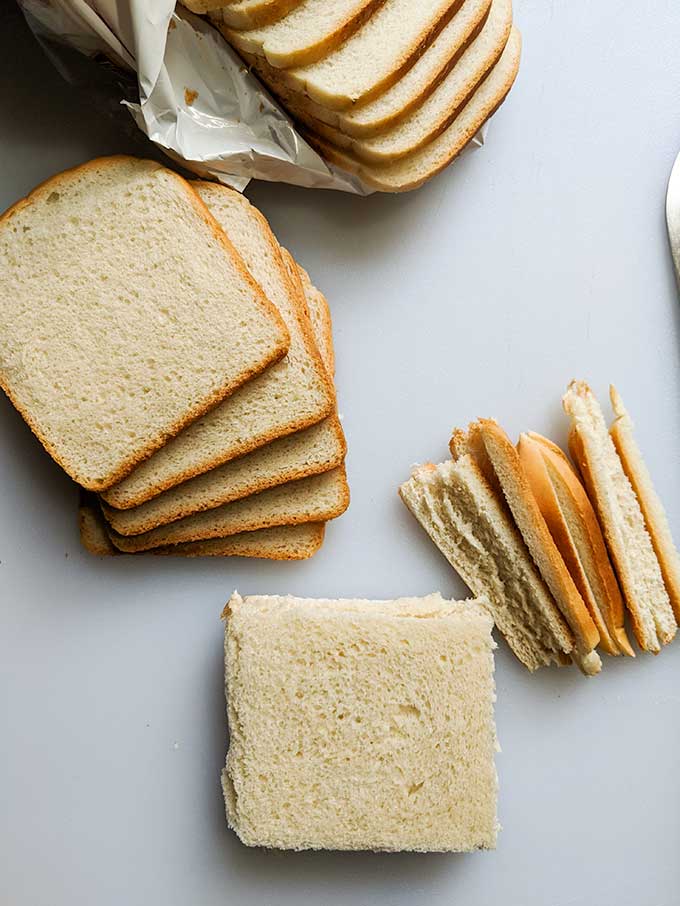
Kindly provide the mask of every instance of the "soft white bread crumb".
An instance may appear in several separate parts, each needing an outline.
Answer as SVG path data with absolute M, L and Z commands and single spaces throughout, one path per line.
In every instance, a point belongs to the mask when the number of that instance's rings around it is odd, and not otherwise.
M 206 208 L 183 179 L 156 163 L 124 157 L 98 159 L 52 178 L 5 213 L 0 222 L 0 384 L 52 456 L 80 485 L 97 491 L 110 486 L 180 430 L 283 354 L 288 344 L 287 331 L 277 312 L 264 296 Z
M 462 454 L 457 461 L 415 467 L 411 477 L 398 489 L 403 501 L 450 563 L 475 595 L 486 597 L 495 622 L 518 659 L 530 670 L 562 661 L 573 648 L 573 638 L 527 549 L 502 499 L 485 478 L 478 464 L 470 454 Z
M 222 27 L 224 36 L 238 49 L 264 57 L 272 66 L 279 67 L 303 66 L 316 62 L 336 48 L 360 26 L 383 0 L 335 0 L 331 3 L 326 0 L 304 0 L 286 15 L 273 23 L 256 28 L 241 30 L 229 27 L 225 22 L 224 16 L 216 15 L 212 17 L 214 22 Z
M 633 624 L 633 631 L 642 650 L 657 652 L 675 636 L 677 627 L 656 555 L 635 493 L 627 477 L 608 431 L 602 411 L 597 400 L 588 385 L 581 381 L 572 381 L 563 399 L 564 409 L 571 418 L 570 451 L 579 468 L 590 497 L 598 515 Z
M 288 597 L 245 597 L 234 593 L 226 609 L 225 658 L 230 741 L 223 781 L 228 822 L 246 845 L 290 849 L 461 851 L 495 848 L 497 834 L 493 662 L 492 619 L 478 602 L 448 602 L 437 595 L 391 602 L 306 600 Z
M 274 22 L 288 13 L 302 2 L 302 0 L 232 0 L 227 5 L 214 7 L 217 0 L 186 0 L 184 6 L 196 13 L 212 12 L 211 17 L 217 22 L 221 21 L 230 26 L 238 28 L 254 28 Z

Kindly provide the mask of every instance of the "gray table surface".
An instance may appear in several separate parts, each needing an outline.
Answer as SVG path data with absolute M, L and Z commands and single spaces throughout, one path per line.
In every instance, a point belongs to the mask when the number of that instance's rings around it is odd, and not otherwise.
M 245 849 L 225 827 L 218 778 L 226 747 L 219 612 L 231 591 L 379 597 L 465 590 L 398 501 L 396 487 L 416 460 L 444 458 L 449 428 L 481 414 L 497 416 L 512 435 L 529 428 L 565 441 L 560 395 L 572 375 L 589 379 L 600 395 L 615 380 L 637 421 L 639 440 L 679 536 L 678 456 L 680 437 L 679 309 L 663 228 L 664 187 L 680 141 L 680 9 L 670 0 L 641 4 L 516 1 L 516 17 L 525 37 L 524 58 L 517 86 L 493 123 L 487 144 L 415 194 L 364 199 L 259 183 L 247 191 L 330 298 L 334 316 L 340 402 L 349 443 L 350 511 L 328 530 L 326 544 L 314 560 L 299 564 L 140 558 L 94 559 L 80 550 L 76 532 L 74 487 L 44 453 L 4 397 L 0 402 L 0 899 L 3 906 L 215 906 L 219 904 L 413 903 L 526 906 L 601 904 L 668 906 L 678 903 L 680 828 L 680 641 L 656 658 L 607 662 L 602 676 L 586 681 L 573 670 L 527 675 L 500 640 L 497 664 L 501 836 L 497 852 L 468 855 L 279 854 Z M 0 11 L 0 207 L 5 207 L 52 173 L 96 155 L 146 149 L 144 142 L 74 95 L 44 57 L 10 3 Z

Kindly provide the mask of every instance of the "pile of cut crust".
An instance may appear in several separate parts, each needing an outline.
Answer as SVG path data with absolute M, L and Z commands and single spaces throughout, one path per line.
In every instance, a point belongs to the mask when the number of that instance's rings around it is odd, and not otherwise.
M 80 505 L 81 540 L 94 553 L 149 551 L 173 554 L 301 559 L 311 556 L 323 542 L 325 524 L 348 508 L 349 494 L 344 465 L 346 443 L 337 412 L 330 313 L 327 302 L 306 273 L 278 243 L 263 216 L 239 193 L 218 185 L 188 181 L 156 163 L 123 156 L 96 160 L 51 178 L 0 218 L 0 287 L 7 302 L 0 314 L 0 384 L 46 449 L 86 493 Z
M 310 143 L 329 161 L 360 176 L 364 183 L 378 191 L 399 192 L 416 188 L 447 166 L 467 145 L 504 100 L 517 77 L 522 39 L 513 24 L 512 0 L 350 0 L 241 0 L 226 4 L 217 0 L 185 0 L 185 5 L 194 12 L 206 13 L 220 32 L 294 118 Z
M 675 637 L 680 620 L 680 556 L 673 543 L 667 519 L 634 437 L 632 422 L 615 387 L 609 388 L 615 419 L 609 430 L 595 395 L 584 381 L 571 381 L 562 403 L 571 423 L 569 446 L 574 465 L 558 446 L 535 432 L 522 433 L 516 446 L 493 419 L 480 419 L 465 430 L 454 429 L 450 443 L 451 461 L 417 466 L 399 491 L 403 501 L 475 595 L 486 595 L 495 623 L 517 657 L 529 669 L 574 661 L 585 675 L 598 674 L 603 664 L 599 653 L 635 656 L 626 628 L 626 615 L 640 650 L 657 653 Z

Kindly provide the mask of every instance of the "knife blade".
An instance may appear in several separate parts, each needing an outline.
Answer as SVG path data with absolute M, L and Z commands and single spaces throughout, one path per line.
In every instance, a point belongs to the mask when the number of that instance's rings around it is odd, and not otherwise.
M 675 268 L 676 278 L 680 286 L 680 153 L 674 163 L 669 180 L 666 198 L 666 219 L 671 251 Z

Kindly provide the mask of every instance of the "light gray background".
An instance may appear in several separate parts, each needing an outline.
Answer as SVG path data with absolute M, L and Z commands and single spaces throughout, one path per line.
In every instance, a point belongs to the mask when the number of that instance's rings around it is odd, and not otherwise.
M 397 499 L 396 488 L 413 462 L 444 457 L 450 427 L 482 414 L 497 416 L 512 435 L 530 428 L 564 441 L 560 396 L 572 375 L 589 379 L 600 395 L 615 380 L 637 421 L 639 439 L 679 536 L 678 458 L 680 435 L 679 308 L 667 251 L 663 214 L 665 184 L 680 141 L 680 11 L 672 0 L 641 4 L 517 0 L 516 16 L 526 43 L 517 87 L 493 123 L 488 143 L 415 194 L 367 199 L 260 184 L 247 191 L 330 298 L 335 322 L 339 392 L 349 444 L 350 511 L 329 529 L 323 550 L 302 565 L 143 558 L 95 559 L 80 551 L 75 526 L 76 490 L 40 448 L 6 400 L 0 402 L 0 903 L 9 906 L 215 906 L 219 904 L 415 903 L 522 906 L 601 904 L 669 906 L 678 902 L 680 827 L 680 641 L 656 658 L 606 662 L 602 676 L 586 681 L 575 670 L 527 675 L 500 642 L 497 658 L 500 814 L 504 827 L 496 853 L 467 855 L 279 854 L 247 850 L 226 829 L 217 779 L 225 751 L 220 610 L 231 591 L 384 597 L 440 591 L 455 596 L 464 589 Z M 9 4 L 0 15 L 0 208 L 9 204 L 54 172 L 96 155 L 145 147 L 75 97 L 46 60 Z

